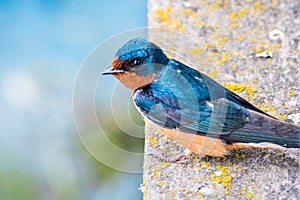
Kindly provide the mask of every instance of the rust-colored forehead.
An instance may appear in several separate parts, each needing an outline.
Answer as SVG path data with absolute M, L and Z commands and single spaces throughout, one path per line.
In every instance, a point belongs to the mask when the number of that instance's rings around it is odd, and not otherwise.
M 112 62 L 111 66 L 113 67 L 111 68 L 119 69 L 117 68 L 121 68 L 121 67 L 126 61 L 125 60 L 121 60 L 117 57 L 115 57 Z

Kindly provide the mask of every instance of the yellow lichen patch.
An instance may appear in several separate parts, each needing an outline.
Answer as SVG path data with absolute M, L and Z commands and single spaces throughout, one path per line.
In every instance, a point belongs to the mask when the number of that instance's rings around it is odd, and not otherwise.
M 165 12 L 165 11 L 161 9 L 157 9 L 155 12 L 156 17 L 160 20 L 161 23 L 164 23 L 169 21 L 170 20 L 170 16 L 166 13 Z
M 245 87 L 245 91 L 248 93 L 256 93 L 257 91 L 257 89 L 248 87 Z
M 206 162 L 204 160 L 201 164 L 201 166 L 207 168 L 211 168 L 211 166 L 212 166 L 210 162 Z
M 236 165 L 233 166 L 233 167 L 235 170 L 242 171 L 244 170 L 244 167 Z M 238 175 L 236 173 L 232 176 L 236 177 Z M 246 156 L 245 155 L 245 157 L 246 157 Z
M 160 177 L 161 176 L 161 172 L 158 170 L 157 169 L 154 173 L 153 175 L 152 173 L 152 178 L 155 178 L 156 179 Z
M 264 103 L 265 104 L 260 106 L 261 110 L 265 111 L 263 112 L 267 111 L 270 105 L 270 102 L 267 101 Z
M 169 6 L 167 6 L 165 10 L 167 13 L 172 13 L 172 15 L 175 11 Z
M 249 70 L 251 71 L 254 70 L 253 66 L 249 66 L 248 69 Z
M 260 45 L 261 44 L 262 45 L 266 45 L 268 43 L 265 41 L 261 41 Z
M 228 188 L 232 188 L 232 184 L 230 183 L 223 182 L 223 186 Z
M 234 55 L 238 57 L 244 57 L 244 55 L 240 52 L 233 52 L 233 56 Z
M 266 11 L 270 9 L 266 6 L 262 6 L 262 8 L 261 6 L 262 10 Z
M 276 47 L 272 44 L 270 44 L 266 47 L 269 49 L 270 49 L 274 50 L 275 48 Z
M 257 38 L 255 37 L 251 37 L 251 41 L 253 42 L 257 42 Z
M 178 188 L 177 190 L 176 188 L 172 190 L 172 194 L 174 195 L 178 192 Z
M 219 34 L 217 33 L 215 33 L 210 36 L 214 39 L 217 39 L 219 36 Z
M 182 32 L 186 31 L 185 30 L 185 28 L 183 27 L 179 27 L 179 31 Z
M 229 28 L 232 29 L 236 29 L 238 26 L 238 24 L 234 23 L 230 25 Z
M 272 0 L 272 5 L 274 8 L 278 6 L 278 1 L 276 0 Z
M 195 23 L 197 24 L 196 25 L 201 27 L 202 26 L 205 24 L 201 21 L 199 21 Z
M 193 11 L 191 9 L 187 9 L 182 11 L 181 10 L 181 14 L 186 15 L 191 15 Z
M 239 20 L 236 13 L 235 12 L 231 12 L 230 15 L 230 19 L 233 21 L 238 21 Z
M 167 52 L 165 53 L 168 58 L 171 59 L 175 59 L 175 56 L 174 55 Z
M 247 14 L 247 10 L 241 9 L 243 10 L 239 10 L 238 15 L 243 16 Z
M 287 119 L 287 116 L 285 115 L 279 115 L 279 118 L 285 120 Z
M 248 100 L 252 98 L 257 91 L 255 88 L 246 87 L 245 85 L 231 84 L 226 83 L 222 85 L 226 86 L 225 87 L 232 91 L 237 93 L 241 93 L 241 92 L 245 91 L 247 95 L 247 98 Z M 238 70 L 237 74 L 239 72 Z
M 189 16 L 192 18 L 199 18 L 200 14 L 201 13 L 195 12 L 191 12 L 193 13 Z
M 213 72 L 208 73 L 208 77 L 209 76 L 212 78 L 220 78 L 220 73 L 216 71 L 211 71 Z
M 256 48 L 256 52 L 258 53 L 262 53 L 263 52 L 263 48 L 260 46 Z
M 226 195 L 231 194 L 231 192 L 227 190 L 224 190 L 224 192 Z
M 241 159 L 242 157 L 242 159 L 246 158 L 246 154 L 241 154 L 237 153 L 236 152 L 235 157 Z
M 158 186 L 167 185 L 169 183 L 166 181 L 158 181 L 157 184 Z
M 217 1 L 214 3 L 210 4 L 209 9 L 210 11 L 214 11 L 215 9 L 220 8 L 223 6 L 223 2 L 221 1 Z
M 233 64 L 232 66 L 231 64 L 231 68 L 234 70 L 237 70 L 237 65 Z
M 295 96 L 296 94 L 296 92 L 292 90 L 289 90 L 288 93 L 289 96 Z
M 255 4 L 254 5 L 256 8 L 260 8 L 261 6 L 261 2 L 257 1 L 253 3 Z
M 280 156 L 283 156 L 285 154 L 281 152 L 276 153 Z
M 209 43 L 205 43 L 204 45 L 205 49 L 207 49 L 211 48 L 212 45 Z
M 213 28 L 215 29 L 219 29 L 221 27 L 218 25 L 214 25 Z
M 248 101 L 252 99 L 253 97 L 254 99 L 254 94 L 252 93 L 248 93 L 250 94 L 247 94 L 246 98 Z
M 220 56 L 220 54 L 216 52 L 210 52 L 207 54 L 211 57 L 216 57 Z
M 158 140 L 159 139 L 157 139 L 153 136 L 151 136 L 150 140 L 150 144 L 152 147 L 158 144 L 159 143 Z
M 264 64 L 263 66 L 262 64 L 261 69 L 266 69 L 267 68 Z
M 232 177 L 228 175 L 224 177 L 223 176 L 222 181 L 224 183 L 228 183 L 232 181 Z M 226 184 L 228 188 L 229 185 L 230 184 Z
M 200 196 L 204 195 L 203 194 L 203 193 L 199 191 L 196 193 Z
M 211 181 L 216 183 L 221 184 L 225 187 L 229 188 L 233 186 L 231 185 L 232 177 L 233 176 L 229 175 L 230 173 L 230 169 L 227 167 L 223 167 L 219 165 L 215 167 L 217 168 L 217 169 L 221 171 L 221 173 L 219 173 L 211 174 L 210 177 Z
M 207 23 L 205 26 L 206 28 L 210 28 L 212 25 Z
M 195 55 L 200 54 L 202 53 L 203 49 L 199 47 L 200 48 L 193 49 L 190 51 L 191 55 Z
M 216 42 L 215 45 L 216 48 L 219 49 L 223 49 L 224 48 L 220 43 Z
M 224 53 L 222 53 L 222 57 L 221 60 L 218 61 L 217 64 L 220 65 L 228 61 L 231 61 L 231 57 L 230 54 Z
M 144 189 L 142 189 L 142 190 L 144 194 L 144 199 L 147 200 L 148 190 L 148 188 L 146 180 L 144 179 L 143 183 Z
M 182 25 L 181 20 L 182 19 L 176 18 L 172 20 L 170 24 L 170 25 L 179 29 L 179 31 L 183 32 L 185 29 Z
M 227 42 L 228 41 L 228 37 L 226 35 L 225 37 L 219 38 L 218 41 L 221 42 Z
M 231 84 L 225 83 L 224 86 L 230 90 L 234 92 L 241 93 L 239 92 L 245 91 L 243 90 L 247 87 L 245 85 Z
M 247 37 L 243 35 L 239 35 L 237 39 L 241 41 L 244 41 L 246 38 Z
M 253 198 L 254 194 L 250 193 L 248 193 L 245 195 L 249 198 Z
M 170 11 L 172 11 L 171 8 L 167 7 L 166 10 L 158 9 L 155 12 L 155 13 L 154 17 L 160 21 L 163 25 L 166 25 L 172 28 L 176 28 L 180 31 L 182 32 L 186 30 L 185 29 L 182 24 L 181 21 L 181 19 L 177 18 L 172 19 L 170 15 L 174 13 Z
M 163 167 L 164 168 L 165 168 L 171 165 L 169 162 L 164 162 L 162 163 Z
M 210 178 L 212 182 L 220 183 L 221 181 L 221 180 L 220 176 L 216 176 L 215 174 L 212 174 L 211 173 Z
M 270 112 L 274 112 L 275 110 L 275 108 L 271 106 L 271 108 L 270 106 L 268 111 Z
M 223 167 L 219 165 L 215 167 L 220 170 L 222 173 L 222 175 L 226 175 L 230 173 L 230 169 L 227 167 Z

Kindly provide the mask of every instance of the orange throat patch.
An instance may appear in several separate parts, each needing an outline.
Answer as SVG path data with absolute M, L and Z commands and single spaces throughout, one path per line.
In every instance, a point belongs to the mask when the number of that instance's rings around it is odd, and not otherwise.
M 123 84 L 127 87 L 133 90 L 137 89 L 138 88 L 149 84 L 153 82 L 157 76 L 158 75 L 154 73 L 148 76 L 140 76 L 134 72 L 123 72 L 125 73 L 113 74 L 122 84 Z M 123 64 L 127 62 L 128 61 L 122 60 L 121 60 L 117 57 L 115 57 L 112 62 L 111 66 L 115 69 L 121 69 Z
M 156 74 L 154 73 L 148 76 L 138 76 L 135 72 L 131 72 L 125 73 L 127 72 L 123 73 L 122 73 L 114 75 L 115 77 L 119 79 L 119 81 L 127 87 L 133 90 L 134 90 L 140 87 L 147 85 L 151 83 L 155 80 L 156 76 Z

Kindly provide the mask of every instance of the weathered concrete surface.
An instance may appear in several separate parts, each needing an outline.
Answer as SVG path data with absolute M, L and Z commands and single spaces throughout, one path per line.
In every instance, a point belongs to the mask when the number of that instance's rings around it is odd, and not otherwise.
M 299 88 L 300 78 L 300 16 L 300 2 L 292 0 L 286 1 L 215 1 L 211 0 L 203 1 L 161 1 L 149 0 L 149 27 L 163 27 L 174 32 L 164 31 L 150 31 L 149 38 L 168 51 L 170 55 L 192 66 L 209 75 L 266 111 L 282 120 L 293 122 L 290 118 L 296 123 L 300 112 L 300 93 Z M 162 155 L 171 157 L 183 152 L 184 148 L 162 135 L 157 127 L 147 122 L 146 129 L 145 157 L 144 170 L 144 183 L 143 190 L 145 199 L 300 199 L 299 149 L 290 149 L 285 151 L 261 149 L 253 150 L 246 149 L 232 151 L 230 155 L 223 158 L 217 158 L 195 155 L 187 158 L 188 163 L 169 163 L 161 162 L 150 154 Z M 265 53 L 273 53 L 272 58 L 267 59 L 261 58 L 256 54 Z M 185 40 L 182 34 L 189 38 Z

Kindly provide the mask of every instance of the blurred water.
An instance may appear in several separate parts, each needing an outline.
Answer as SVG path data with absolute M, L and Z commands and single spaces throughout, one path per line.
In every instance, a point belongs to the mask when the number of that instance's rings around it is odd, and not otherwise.
M 133 28 L 146 26 L 146 0 L 134 0 L 90 1 L 86 2 L 69 0 L 63 1 L 54 0 L 50 1 L 43 0 L 16 1 L 0 0 L 0 123 L 0 199 L 108 199 L 135 199 L 139 199 L 143 196 L 137 189 L 142 182 L 142 174 L 127 174 L 108 169 L 92 157 L 81 144 L 76 132 L 72 116 L 72 91 L 75 78 L 81 64 L 91 50 L 99 43 L 114 34 Z

